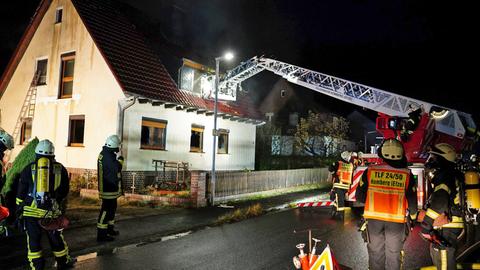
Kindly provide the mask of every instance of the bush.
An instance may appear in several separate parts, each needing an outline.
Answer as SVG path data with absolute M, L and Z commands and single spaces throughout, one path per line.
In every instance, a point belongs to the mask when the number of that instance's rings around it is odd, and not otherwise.
M 12 163 L 12 167 L 7 171 L 6 176 L 6 181 L 4 186 L 1 192 L 1 194 L 5 196 L 12 188 L 14 184 L 19 178 L 20 174 L 27 165 L 35 161 L 35 149 L 39 141 L 36 137 L 30 141 L 20 152 Z

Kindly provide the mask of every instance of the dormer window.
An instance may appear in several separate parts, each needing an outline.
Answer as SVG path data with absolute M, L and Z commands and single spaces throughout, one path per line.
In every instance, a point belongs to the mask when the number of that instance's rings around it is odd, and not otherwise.
M 57 8 L 56 11 L 55 24 L 60 23 L 62 22 L 63 10 L 63 8 Z

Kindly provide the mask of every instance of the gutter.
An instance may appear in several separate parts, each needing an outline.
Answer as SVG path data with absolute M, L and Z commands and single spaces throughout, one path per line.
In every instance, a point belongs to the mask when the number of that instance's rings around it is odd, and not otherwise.
M 123 148 L 121 152 L 125 159 L 125 168 L 128 161 L 127 156 L 127 145 L 123 144 L 124 138 L 124 136 L 125 114 L 126 110 L 134 105 L 138 97 L 134 96 L 133 95 L 133 100 L 126 99 L 127 103 L 123 105 L 121 101 L 118 102 L 119 110 L 118 122 L 117 129 L 117 134 L 120 138 L 124 147 L 121 148 Z

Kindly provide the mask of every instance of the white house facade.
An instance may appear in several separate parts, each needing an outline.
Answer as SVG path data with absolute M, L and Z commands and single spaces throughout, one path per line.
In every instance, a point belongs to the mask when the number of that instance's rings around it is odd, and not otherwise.
M 56 159 L 70 169 L 96 169 L 97 156 L 108 135 L 117 134 L 123 138 L 122 152 L 126 159 L 126 171 L 153 171 L 152 159 L 188 162 L 190 169 L 211 170 L 213 144 L 213 102 L 202 98 L 193 93 L 179 89 L 158 58 L 149 48 L 141 34 L 136 32 L 126 17 L 112 11 L 109 1 L 55 0 L 43 0 L 40 5 L 0 81 L 0 126 L 8 132 L 15 135 L 15 148 L 10 156 L 11 162 L 30 138 L 49 139 L 55 144 Z M 244 106 L 248 103 L 220 102 L 219 107 L 216 170 L 254 169 L 255 129 L 262 121 L 254 108 Z M 26 99 L 30 94 L 35 105 L 33 116 L 22 110 Z M 36 86 L 30 87 L 35 74 Z

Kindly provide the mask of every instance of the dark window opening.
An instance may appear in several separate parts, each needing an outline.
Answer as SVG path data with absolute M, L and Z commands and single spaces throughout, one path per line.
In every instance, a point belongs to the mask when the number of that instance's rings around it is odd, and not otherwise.
M 191 131 L 190 151 L 193 152 L 203 152 L 203 141 L 204 127 L 200 126 L 192 126 Z
M 218 154 L 228 154 L 229 135 L 229 131 L 227 130 L 221 130 L 223 129 L 219 130 L 218 139 Z
M 286 95 L 286 90 L 281 90 L 281 94 L 280 92 L 281 97 L 285 97 Z
M 162 120 L 158 120 L 152 119 L 142 118 L 141 137 L 141 149 L 165 150 L 166 142 L 166 130 L 167 122 Z
M 69 131 L 69 136 L 68 145 L 71 146 L 83 146 L 84 140 L 85 118 L 82 114 L 81 116 L 70 116 Z
M 64 9 L 59 8 L 61 9 L 57 9 L 56 12 L 55 23 L 58 24 L 56 23 L 60 23 L 62 22 L 63 10 Z
M 47 59 L 37 60 L 36 72 L 35 73 L 37 77 L 37 85 L 46 85 L 47 79 L 47 65 L 48 61 Z
M 59 94 L 59 98 L 68 98 L 72 97 L 73 87 L 74 70 L 75 58 L 75 53 L 72 53 L 68 54 L 62 55 L 61 60 L 61 76 Z
M 20 142 L 18 142 L 22 145 L 28 143 L 29 139 L 31 138 L 32 130 L 32 119 L 30 118 L 26 118 L 28 119 L 24 119 L 24 120 L 21 127 L 20 134 Z

